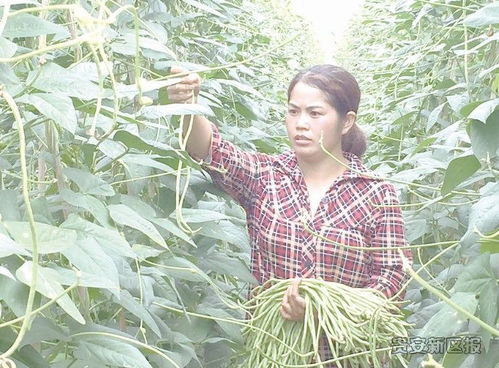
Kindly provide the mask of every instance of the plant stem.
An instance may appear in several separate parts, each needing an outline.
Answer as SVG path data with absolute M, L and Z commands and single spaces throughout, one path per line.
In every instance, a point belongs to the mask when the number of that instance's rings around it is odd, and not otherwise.
M 405 257 L 401 251 L 399 251 L 399 254 L 402 259 L 404 263 L 404 271 L 410 274 L 413 279 L 423 286 L 426 289 L 457 311 L 461 313 L 471 320 L 475 322 L 491 334 L 499 337 L 499 330 L 488 324 L 484 322 L 480 319 L 466 310 L 443 294 L 442 292 L 431 285 L 422 278 L 409 266 L 409 260 Z
M 18 107 L 13 99 L 8 92 L 4 90 L 0 90 L 0 96 L 5 99 L 13 113 L 18 129 L 20 157 L 22 180 L 22 192 L 31 233 L 32 243 L 32 257 L 33 263 L 31 280 L 26 307 L 25 317 L 20 330 L 12 346 L 0 356 L 0 361 L 9 357 L 16 351 L 29 327 L 33 316 L 32 313 L 36 291 L 39 254 L 34 215 L 31 205 L 28 188 L 28 176 L 26 158 L 26 142 L 24 128 Z
M 40 312 L 46 309 L 55 303 L 61 298 L 65 295 L 66 295 L 73 290 L 78 286 L 78 281 L 76 282 L 54 298 L 53 297 L 50 301 L 36 309 L 31 312 L 31 315 L 35 315 Z M 0 324 L 0 329 L 4 328 L 11 325 L 21 321 L 25 319 L 27 316 L 26 314 L 24 315 L 4 323 Z M 78 280 L 78 275 L 77 278 Z

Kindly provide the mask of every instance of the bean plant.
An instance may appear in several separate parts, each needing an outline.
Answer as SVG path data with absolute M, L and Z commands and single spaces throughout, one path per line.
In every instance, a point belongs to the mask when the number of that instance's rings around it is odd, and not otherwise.
M 371 167 L 394 183 L 400 191 L 409 243 L 431 245 L 414 248 L 415 272 L 411 271 L 413 281 L 407 289 L 405 309 L 408 313 L 408 321 L 414 324 L 411 336 L 426 339 L 411 355 L 410 367 L 419 367 L 421 362 L 428 360 L 426 352 L 433 355 L 431 366 L 458 367 L 497 367 L 499 360 L 498 338 L 499 256 L 499 67 L 498 41 L 499 7 L 496 1 L 435 1 L 419 0 L 397 1 L 374 0 L 364 2 L 363 8 L 351 25 L 336 60 L 358 76 L 364 93 L 359 121 L 370 134 L 371 142 L 367 160 Z M 466 354 L 462 346 L 451 344 L 449 338 L 474 337 L 481 339 L 480 354 Z M 443 347 L 437 345 L 443 338 L 448 338 Z
M 179 117 L 196 112 L 212 118 L 226 137 L 243 147 L 273 153 L 285 146 L 282 113 L 286 74 L 297 72 L 289 66 L 309 64 L 314 54 L 306 22 L 289 23 L 290 15 L 283 4 L 241 0 L 205 1 L 188 0 L 178 1 L 24 1 L 4 2 L 0 8 L 0 297 L 0 365 L 33 368 L 62 367 L 225 367 L 239 354 L 245 353 L 239 326 L 222 320 L 244 316 L 241 304 L 254 280 L 248 268 L 249 246 L 242 209 L 220 192 L 187 154 L 179 132 Z M 204 81 L 198 104 L 170 104 L 164 89 L 182 76 L 169 73 L 174 64 L 199 73 Z
M 289 12 L 286 1 L 240 0 L 35 1 L 13 0 L 0 6 L 0 365 L 7 367 L 189 367 L 235 367 L 249 355 L 241 329 L 248 327 L 244 302 L 255 282 L 249 270 L 249 246 L 243 210 L 213 185 L 199 165 L 188 156 L 179 128 L 180 118 L 193 113 L 206 115 L 219 126 L 222 135 L 242 148 L 273 154 L 288 148 L 283 121 L 287 80 L 301 67 L 322 61 L 308 24 Z M 406 221 L 408 248 L 413 249 L 415 261 L 401 310 L 411 325 L 410 336 L 426 338 L 479 336 L 481 354 L 454 354 L 450 344 L 445 349 L 408 354 L 396 364 L 407 366 L 496 367 L 499 362 L 498 336 L 499 220 L 499 84 L 497 42 L 498 4 L 483 0 L 365 0 L 333 62 L 350 70 L 360 81 L 363 93 L 359 122 L 371 139 L 366 164 L 398 187 Z M 198 104 L 170 104 L 164 89 L 183 76 L 169 73 L 175 64 L 200 73 L 204 81 Z

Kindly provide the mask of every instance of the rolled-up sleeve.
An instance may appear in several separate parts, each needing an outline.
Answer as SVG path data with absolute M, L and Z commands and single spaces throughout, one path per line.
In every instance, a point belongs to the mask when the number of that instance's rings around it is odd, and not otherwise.
M 249 203 L 258 191 L 261 185 L 262 173 L 270 159 L 269 155 L 244 151 L 236 146 L 232 143 L 222 138 L 216 125 L 212 123 L 212 137 L 208 156 L 201 162 L 202 166 L 210 175 L 214 183 L 228 194 L 244 207 Z
M 404 222 L 395 188 L 391 184 L 383 183 L 376 195 L 372 227 L 371 247 L 384 247 L 388 248 L 406 246 L 405 229 Z M 372 257 L 371 274 L 368 287 L 376 289 L 380 291 L 389 298 L 398 292 L 404 285 L 408 278 L 407 274 L 403 268 L 403 258 L 400 254 L 398 249 L 388 249 L 370 252 Z M 412 253 L 409 248 L 402 251 L 405 258 L 412 264 Z

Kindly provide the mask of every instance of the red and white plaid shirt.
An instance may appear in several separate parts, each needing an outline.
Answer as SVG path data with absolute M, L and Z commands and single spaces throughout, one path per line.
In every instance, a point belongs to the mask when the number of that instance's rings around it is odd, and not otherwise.
M 391 184 L 371 177 L 375 174 L 365 167 L 357 156 L 344 152 L 351 168 L 333 181 L 312 218 L 308 198 L 308 190 L 294 152 L 290 150 L 278 155 L 247 152 L 240 149 L 230 142 L 222 139 L 216 126 L 212 124 L 213 135 L 208 158 L 203 165 L 217 185 L 229 194 L 245 209 L 251 245 L 251 271 L 260 284 L 271 278 L 287 279 L 292 278 L 320 278 L 358 288 L 373 288 L 381 290 L 388 298 L 400 290 L 407 278 L 402 266 L 402 260 L 397 250 L 371 251 L 362 250 L 371 247 L 394 247 L 406 245 L 404 223 L 395 189 Z M 302 215 L 308 227 L 331 242 L 318 238 L 306 230 L 302 223 Z M 411 251 L 404 250 L 405 256 L 412 261 Z M 340 244 L 351 246 L 357 249 L 347 249 Z

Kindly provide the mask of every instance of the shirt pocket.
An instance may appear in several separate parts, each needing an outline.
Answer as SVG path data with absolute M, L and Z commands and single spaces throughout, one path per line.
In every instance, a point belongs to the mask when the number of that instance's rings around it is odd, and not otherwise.
M 321 226 L 321 238 L 317 238 L 316 249 L 316 271 L 317 277 L 320 277 L 327 281 L 338 282 L 353 287 L 363 287 L 368 283 L 371 258 L 368 251 L 364 251 L 367 246 L 365 233 L 357 228 L 348 228 L 336 226 L 330 224 Z

